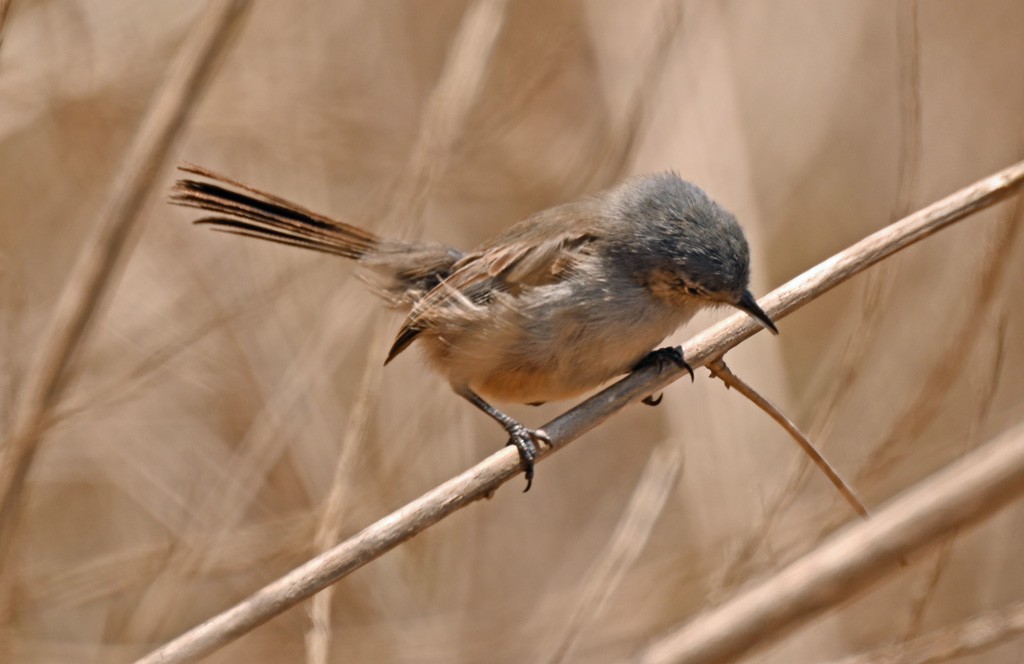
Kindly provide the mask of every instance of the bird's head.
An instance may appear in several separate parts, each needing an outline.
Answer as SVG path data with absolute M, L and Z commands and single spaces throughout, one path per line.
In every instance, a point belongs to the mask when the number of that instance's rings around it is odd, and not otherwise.
M 733 215 L 716 203 L 698 187 L 681 179 L 674 172 L 635 177 L 610 193 L 610 213 L 618 229 L 614 249 L 633 273 L 655 296 L 678 306 L 691 307 L 695 305 L 730 305 L 745 312 L 774 334 L 778 333 L 773 321 L 759 306 L 749 290 L 749 249 L 741 228 Z

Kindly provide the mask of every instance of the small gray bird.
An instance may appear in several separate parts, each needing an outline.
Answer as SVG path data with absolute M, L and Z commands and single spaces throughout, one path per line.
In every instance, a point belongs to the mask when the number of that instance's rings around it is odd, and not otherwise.
M 431 366 L 448 380 L 453 390 L 501 424 L 520 453 L 529 490 L 539 441 L 548 441 L 542 430 L 531 430 L 484 399 L 534 404 L 577 396 L 641 365 L 671 361 L 688 368 L 677 349 L 651 350 L 703 307 L 725 305 L 740 308 L 776 335 L 775 325 L 749 292 L 749 248 L 737 220 L 696 186 L 671 173 L 642 175 L 594 196 L 538 212 L 469 253 L 441 244 L 384 239 L 366 230 L 319 215 L 295 204 L 189 164 L 180 170 L 203 179 L 180 179 L 171 193 L 173 203 L 214 213 L 195 222 L 218 230 L 356 259 L 363 269 L 360 276 L 388 303 L 408 312 L 386 359 L 385 365 L 415 341 L 422 347 Z

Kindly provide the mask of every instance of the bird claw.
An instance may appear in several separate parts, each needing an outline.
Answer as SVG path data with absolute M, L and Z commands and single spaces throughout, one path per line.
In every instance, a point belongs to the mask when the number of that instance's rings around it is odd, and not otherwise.
M 663 398 L 663 393 L 659 393 L 655 398 L 655 395 L 649 395 L 641 400 L 641 404 L 642 403 L 649 406 L 654 407 L 658 406 L 661 402 Z
M 537 443 L 551 444 L 550 437 L 542 430 L 532 430 L 518 423 L 512 423 L 507 428 L 509 435 L 508 445 L 512 445 L 517 448 L 522 463 L 527 484 L 524 493 L 530 490 L 534 474 L 534 467 L 538 454 Z
M 639 361 L 633 368 L 634 371 L 640 369 L 652 366 L 656 367 L 659 373 L 668 368 L 670 364 L 686 370 L 691 377 L 691 381 L 695 380 L 694 372 L 691 366 L 686 362 L 680 347 L 666 347 L 654 350 Z M 656 405 L 660 401 L 660 397 L 656 403 L 651 404 L 644 400 L 649 405 Z

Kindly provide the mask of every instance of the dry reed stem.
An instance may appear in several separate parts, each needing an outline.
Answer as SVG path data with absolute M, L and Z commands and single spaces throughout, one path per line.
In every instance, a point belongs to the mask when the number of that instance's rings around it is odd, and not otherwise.
M 1024 493 L 1024 423 L 920 482 L 875 512 L 870 520 L 857 522 L 829 539 L 809 553 L 716 608 L 703 613 L 638 654 L 635 661 L 645 664 L 709 664 L 734 661 L 749 651 L 775 641 L 820 612 L 836 606 L 901 568 L 900 559 L 938 541 L 953 531 L 991 516 Z
M 956 334 L 949 335 L 949 343 L 946 350 L 938 354 L 939 359 L 920 383 L 920 389 L 905 410 L 895 421 L 888 435 L 871 451 L 857 476 L 857 481 L 866 481 L 884 472 L 892 463 L 900 441 L 918 438 L 933 421 L 949 391 L 954 387 L 970 357 L 970 351 L 983 336 L 978 333 L 986 319 L 984 313 L 995 299 L 1010 262 L 1010 255 L 1024 218 L 1024 198 L 1018 200 L 1007 212 L 1007 222 L 997 233 L 997 238 L 990 253 L 984 261 L 976 296 L 969 298 L 970 308 Z
M 303 346 L 283 378 L 273 386 L 268 385 L 262 407 L 249 426 L 229 463 L 232 470 L 213 481 L 175 539 L 166 564 L 150 581 L 139 603 L 132 612 L 123 629 L 131 637 L 146 640 L 159 631 L 167 617 L 161 598 L 165 598 L 198 570 L 207 570 L 218 546 L 211 546 L 210 541 L 231 540 L 226 534 L 236 528 L 256 500 L 269 472 L 287 450 L 279 441 L 295 435 L 300 424 L 308 429 L 315 417 L 297 418 L 289 415 L 300 410 L 313 393 L 322 393 L 331 370 L 325 367 L 325 358 L 337 361 L 328 351 L 348 334 L 357 334 L 361 328 L 340 317 L 327 315 L 328 324 L 320 327 Z M 339 310 L 351 305 L 354 298 L 354 289 L 343 289 L 326 304 L 329 310 Z
M 169 331 L 168 338 L 154 343 L 154 350 L 119 374 L 91 389 L 87 395 L 79 395 L 78 401 L 64 402 L 52 412 L 50 422 L 63 423 L 80 415 L 120 405 L 137 397 L 152 384 L 167 367 L 183 353 L 216 331 L 235 320 L 251 314 L 257 309 L 252 296 L 255 291 L 247 291 L 245 295 L 229 302 L 224 308 L 187 328 L 183 326 Z M 266 285 L 261 284 L 257 286 L 261 301 L 258 306 L 264 306 L 287 292 L 304 270 L 291 269 Z
M 900 138 L 895 214 L 898 218 L 910 212 L 917 191 L 919 182 L 922 138 L 921 64 L 918 0 L 899 0 L 896 10 L 897 46 L 899 52 Z
M 788 416 L 731 371 L 722 358 L 717 358 L 707 364 L 707 368 L 728 387 L 735 389 L 768 415 L 787 431 L 804 452 L 826 476 L 856 513 L 865 519 L 869 517 L 868 511 L 854 491 L 824 457 L 818 451 L 807 437 Z
M 23 578 L 14 588 L 20 600 L 29 606 L 43 607 L 44 612 L 54 612 L 108 599 L 144 586 L 152 581 L 155 575 L 168 564 L 169 553 L 164 543 L 144 545 L 98 557 L 59 571 L 39 570 Z M 291 514 L 254 525 L 248 525 L 234 530 L 235 538 L 229 541 L 214 535 L 193 543 L 194 547 L 205 549 L 207 558 L 206 569 L 210 573 L 233 574 L 247 566 L 263 564 L 285 556 L 292 556 L 305 549 L 304 543 L 311 537 L 315 525 L 311 516 Z
M 658 88 L 667 65 L 671 60 L 671 49 L 683 25 L 683 10 L 681 4 L 674 0 L 664 0 L 655 12 L 660 17 L 651 42 L 650 54 L 644 57 L 645 63 L 636 85 L 630 93 L 622 117 L 613 121 L 613 127 L 605 144 L 596 157 L 581 155 L 580 163 L 573 166 L 575 172 L 588 173 L 587 182 L 600 182 L 602 187 L 620 180 L 626 174 L 639 137 L 643 131 L 649 110 L 650 101 L 657 98 Z
M 377 315 L 373 325 L 374 352 L 367 353 L 367 359 L 359 385 L 358 397 L 349 414 L 347 426 L 341 441 L 329 492 L 320 509 L 313 541 L 314 550 L 320 553 L 337 543 L 353 490 L 352 476 L 356 465 L 356 456 L 366 436 L 371 416 L 379 399 L 381 379 L 380 363 L 376 361 L 387 350 L 383 345 L 388 339 L 383 318 Z M 332 636 L 330 619 L 333 596 L 333 585 L 313 598 L 308 610 L 310 625 L 305 634 L 306 660 L 309 664 L 326 664 L 329 660 L 329 649 Z
M 894 221 L 910 212 L 919 188 L 922 138 L 921 61 L 918 0 L 900 0 L 896 7 L 896 20 L 899 73 L 899 102 L 900 138 L 897 178 L 893 215 Z M 828 397 L 820 403 L 819 418 L 810 426 L 811 437 L 820 441 L 827 440 L 836 420 L 837 407 L 863 373 L 864 368 L 871 366 L 870 362 L 864 361 L 870 342 L 879 328 L 879 322 L 892 293 L 891 285 L 899 279 L 887 278 L 884 269 L 872 274 L 871 281 L 865 286 L 864 303 L 860 310 L 864 312 L 852 334 L 838 372 L 838 379 L 831 382 Z M 722 574 L 721 586 L 731 586 L 736 583 L 745 567 L 762 547 L 768 536 L 810 477 L 809 466 L 803 459 L 785 485 L 775 496 L 758 528 L 746 541 L 738 554 Z
M 895 638 L 895 643 L 906 643 L 918 637 L 921 633 L 926 612 L 935 599 L 940 582 L 949 566 L 953 549 L 957 541 L 957 532 L 955 531 L 947 538 L 941 542 L 923 579 L 918 580 L 912 594 L 905 627 L 901 629 L 899 636 Z
M 683 455 L 679 445 L 667 440 L 654 449 L 607 546 L 589 570 L 570 610 L 562 614 L 563 626 L 535 661 L 550 664 L 567 661 L 585 628 L 594 623 L 601 614 L 612 594 L 620 584 L 626 572 L 635 562 L 645 547 L 671 493 L 678 481 L 683 467 Z
M 453 146 L 467 124 L 467 119 L 480 97 L 493 54 L 503 30 L 507 15 L 507 2 L 503 0 L 478 0 L 465 10 L 438 80 L 426 105 L 403 184 L 392 210 L 395 219 L 405 226 L 400 236 L 420 235 L 419 224 L 428 195 L 449 162 Z M 353 467 L 353 457 L 365 435 L 379 393 L 381 374 L 378 360 L 386 349 L 382 346 L 369 354 L 360 383 L 360 396 L 352 410 L 341 444 L 330 491 L 323 505 L 314 542 L 317 551 L 325 551 L 338 542 L 343 521 L 342 517 L 351 489 L 350 475 Z M 328 661 L 331 637 L 330 617 L 333 595 L 332 588 L 327 589 L 315 597 L 309 608 L 310 626 L 306 633 L 306 661 L 310 664 L 324 664 Z M 375 333 L 369 338 L 377 340 L 376 347 L 387 340 L 382 316 L 376 315 Z M 418 224 L 411 234 L 412 224 Z
M 883 442 L 868 455 L 873 460 L 883 450 L 887 455 L 898 441 L 920 436 L 941 405 L 941 398 L 954 384 L 955 379 L 961 375 L 973 348 L 985 335 L 981 334 L 981 329 L 988 317 L 985 313 L 996 299 L 1010 262 L 1010 256 L 1024 218 L 1024 197 L 1018 197 L 994 230 L 990 249 L 981 261 L 982 268 L 975 296 L 967 299 L 971 304 L 960 329 L 948 336 L 947 350 L 937 353 L 933 368 L 921 382 L 922 387 L 911 403 L 896 416 L 891 431 L 883 437 Z M 754 536 L 749 539 L 723 576 L 723 585 L 729 585 L 738 579 L 742 566 L 751 560 L 784 509 L 794 498 L 807 473 L 799 472 L 781 493 L 767 513 Z M 855 477 L 855 483 L 861 483 L 870 478 L 870 471 L 879 467 L 880 461 L 865 463 L 863 468 Z M 843 518 L 837 517 L 826 522 L 819 532 L 819 537 L 835 529 Z M 878 317 L 882 308 L 878 302 L 864 308 L 873 319 Z M 987 413 L 991 403 L 980 395 L 981 414 Z M 840 371 L 841 380 L 853 379 L 856 374 Z M 838 401 L 830 399 L 828 409 L 832 410 Z M 991 394 L 995 384 L 986 386 L 986 394 Z M 851 356 L 862 355 L 861 350 Z
M 917 587 L 912 591 L 905 626 L 896 640 L 897 644 L 910 642 L 921 634 L 926 613 L 935 602 L 940 583 L 951 564 L 953 550 L 957 542 L 957 533 L 954 533 L 942 542 L 925 577 L 917 581 Z M 976 432 L 987 419 L 1000 381 L 999 377 L 1005 340 L 1005 322 L 1000 322 L 995 336 L 995 346 L 988 379 L 983 379 L 975 397 L 977 405 L 972 410 L 973 415 L 963 446 L 963 453 L 977 446 Z M 996 241 L 982 262 L 987 268 L 983 272 L 979 288 L 980 299 L 987 300 L 986 295 L 994 295 L 997 285 L 1002 282 L 1001 264 L 1005 262 L 1006 247 L 1012 246 L 1015 230 L 1019 225 L 1013 213 L 1002 218 L 1000 226 L 995 229 Z M 1023 199 L 1018 198 L 1014 207 L 1019 209 Z M 978 317 L 985 317 L 979 312 Z
M 235 605 L 138 660 L 144 664 L 191 661 L 224 645 L 350 573 L 461 508 L 488 495 L 521 471 L 518 451 L 507 446 L 475 466 L 417 498 L 332 549 L 302 565 Z M 1024 162 L 1019 162 L 872 234 L 786 283 L 761 300 L 760 305 L 777 320 L 828 290 L 896 252 L 980 210 L 993 205 L 1014 194 L 1024 183 Z M 552 440 L 552 447 L 542 451 L 541 459 L 599 425 L 620 409 L 688 374 L 685 369 L 658 372 L 656 366 L 632 374 L 542 427 Z M 702 366 L 760 330 L 761 326 L 744 314 L 736 314 L 691 339 L 682 349 L 691 366 Z M 951 509 L 950 516 L 961 512 Z
M 902 644 L 889 646 L 836 661 L 834 664 L 931 664 L 983 652 L 1020 636 L 1024 631 L 1024 602 L 1018 602 L 998 610 L 974 617 L 956 625 L 944 627 Z
M 69 381 L 71 367 L 133 244 L 140 210 L 147 197 L 156 174 L 198 95 L 206 74 L 227 41 L 228 32 L 236 24 L 244 4 L 241 0 L 219 0 L 208 4 L 178 52 L 125 158 L 91 237 L 87 239 L 77 262 L 71 271 L 35 360 L 27 376 L 11 434 L 4 445 L 0 459 L 0 563 L 0 570 L 11 544 L 18 503 L 34 457 L 42 441 L 52 413 Z
M 838 419 L 839 406 L 852 391 L 854 386 L 871 364 L 866 359 L 871 340 L 876 336 L 892 290 L 887 274 L 892 272 L 889 265 L 881 264 L 867 276 L 860 310 L 864 314 L 857 319 L 841 357 L 833 382 L 817 407 L 818 415 L 812 424 L 809 437 L 820 441 L 822 448 L 826 446 Z M 734 587 L 786 512 L 796 499 L 810 476 L 811 465 L 807 457 L 801 456 L 786 482 L 775 495 L 765 510 L 763 516 L 721 573 L 715 587 L 708 594 L 712 597 L 720 596 L 728 589 Z
M 333 363 L 324 359 L 332 356 L 330 350 L 337 347 L 347 348 L 345 333 L 356 336 L 364 326 L 355 326 L 349 321 L 337 316 L 324 316 L 330 323 L 321 327 L 301 348 L 282 379 L 276 385 L 268 386 L 263 406 L 252 420 L 241 441 L 234 459 L 230 462 L 231 472 L 224 475 L 202 499 L 191 520 L 189 528 L 180 538 L 189 549 L 193 540 L 212 532 L 226 533 L 239 524 L 252 506 L 272 467 L 279 462 L 287 447 L 279 444 L 280 439 L 295 436 L 300 425 L 308 423 L 291 416 L 310 400 L 310 395 L 329 389 L 327 378 L 333 369 Z M 342 289 L 327 303 L 326 310 L 337 311 L 352 307 L 357 298 L 353 289 Z M 204 555 L 198 551 L 195 566 L 202 569 Z
M 418 221 L 427 202 L 427 193 L 447 168 L 454 143 L 467 123 L 467 118 L 482 89 L 491 54 L 505 23 L 507 0 L 476 0 L 466 11 L 446 61 L 443 73 L 427 102 L 418 136 L 410 157 L 407 175 L 392 198 L 395 202 L 387 215 L 401 223 L 395 235 L 405 238 L 419 237 L 410 233 L 414 224 Z
M 2 45 L 7 19 L 9 15 L 9 11 L 13 0 L 0 0 L 0 45 Z

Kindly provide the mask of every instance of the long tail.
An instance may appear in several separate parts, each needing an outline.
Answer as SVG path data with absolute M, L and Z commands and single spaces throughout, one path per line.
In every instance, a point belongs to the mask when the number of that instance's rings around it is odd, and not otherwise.
M 170 199 L 172 203 L 213 213 L 194 222 L 200 225 L 209 225 L 215 230 L 356 259 L 368 254 L 381 245 L 382 239 L 369 231 L 320 215 L 288 201 L 230 179 L 195 165 L 186 164 L 178 167 L 181 171 L 205 179 L 201 180 L 187 178 L 179 180 L 172 189 Z
M 360 260 L 365 269 L 360 276 L 381 297 L 395 307 L 407 309 L 447 277 L 464 254 L 452 246 L 434 243 L 411 243 L 398 240 L 386 240 L 366 230 L 317 214 L 291 202 L 191 164 L 184 164 L 178 170 L 204 179 L 181 178 L 172 189 L 170 199 L 172 203 L 213 213 L 193 223 L 210 226 L 215 230 Z

